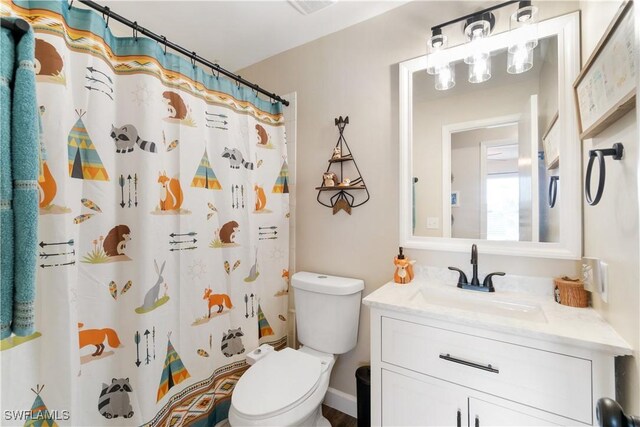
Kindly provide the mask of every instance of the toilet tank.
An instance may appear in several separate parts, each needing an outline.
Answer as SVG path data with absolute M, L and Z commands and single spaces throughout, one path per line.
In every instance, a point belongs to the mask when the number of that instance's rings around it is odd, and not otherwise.
M 357 340 L 362 291 L 365 283 L 359 279 L 339 277 L 309 272 L 297 272 L 292 277 L 296 314 L 296 324 L 299 341 L 306 346 L 325 353 L 336 354 L 346 353 L 356 346 Z

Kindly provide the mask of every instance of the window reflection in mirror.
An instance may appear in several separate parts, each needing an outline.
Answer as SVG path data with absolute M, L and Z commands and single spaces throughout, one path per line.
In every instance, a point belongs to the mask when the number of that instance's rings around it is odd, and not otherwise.
M 558 110 L 558 55 L 557 36 L 542 39 L 534 52 L 534 67 L 523 74 L 507 74 L 507 49 L 492 52 L 492 76 L 487 82 L 476 84 L 467 82 L 467 65 L 461 61 L 454 64 L 457 81 L 454 87 L 445 91 L 436 91 L 434 77 L 421 70 L 413 74 L 412 162 L 415 185 L 413 231 L 414 236 L 443 237 L 505 241 L 559 242 L 559 203 L 552 210 L 548 204 L 548 183 L 551 175 L 560 175 L 559 166 L 549 171 L 545 166 L 542 138 Z

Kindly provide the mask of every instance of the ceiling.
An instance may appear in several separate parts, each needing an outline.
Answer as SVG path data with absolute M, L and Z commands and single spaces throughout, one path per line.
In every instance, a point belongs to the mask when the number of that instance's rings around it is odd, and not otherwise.
M 407 0 L 395 0 L 375 1 L 363 0 L 339 1 L 310 15 L 303 15 L 285 0 L 261 1 L 162 1 L 141 0 L 137 1 L 110 1 L 109 5 L 112 11 L 153 31 L 213 62 L 217 62 L 226 69 L 236 71 L 282 52 L 384 13 L 407 2 Z M 111 20 L 110 27 L 116 36 L 131 36 L 131 29 Z M 105 4 L 104 0 L 97 0 L 101 4 Z

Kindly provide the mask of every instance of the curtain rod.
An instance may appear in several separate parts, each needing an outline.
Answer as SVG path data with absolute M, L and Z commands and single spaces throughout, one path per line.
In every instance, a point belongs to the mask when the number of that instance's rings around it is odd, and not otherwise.
M 110 19 L 113 19 L 134 30 L 134 35 L 139 33 L 151 39 L 164 45 L 166 50 L 167 47 L 184 55 L 193 61 L 198 62 L 234 80 L 240 84 L 242 84 L 279 102 L 288 107 L 290 102 L 273 93 L 269 92 L 255 84 L 225 69 L 217 64 L 211 62 L 199 56 L 194 52 L 190 51 L 179 45 L 167 40 L 165 36 L 156 34 L 149 30 L 141 26 L 137 22 L 133 22 L 116 13 L 112 12 L 108 6 L 103 6 L 91 0 L 79 0 L 79 2 L 103 14 L 106 18 L 107 26 Z M 70 8 L 74 1 L 71 0 Z

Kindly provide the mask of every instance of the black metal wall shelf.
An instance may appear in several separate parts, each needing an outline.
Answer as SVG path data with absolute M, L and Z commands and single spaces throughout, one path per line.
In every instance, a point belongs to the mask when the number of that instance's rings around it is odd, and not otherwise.
M 320 186 L 315 188 L 318 192 L 317 201 L 325 207 L 333 208 L 333 215 L 342 210 L 351 215 L 351 209 L 355 207 L 361 206 L 369 200 L 370 196 L 368 190 L 352 153 L 343 135 L 345 127 L 349 122 L 348 116 L 344 117 L 341 116 L 333 120 L 339 131 L 339 138 L 334 148 L 332 157 L 328 161 L 329 165 L 325 173 Z M 345 166 L 349 165 L 351 162 L 357 175 L 352 179 L 347 180 L 348 176 L 345 176 Z M 326 185 L 325 176 L 328 175 L 334 176 L 338 182 L 332 181 L 335 185 Z M 365 190 L 356 192 L 357 197 L 349 192 L 352 190 Z M 332 195 L 329 195 L 331 191 L 336 193 Z

